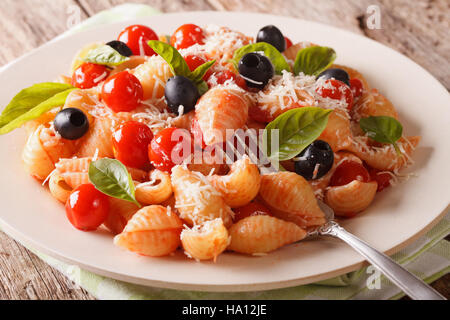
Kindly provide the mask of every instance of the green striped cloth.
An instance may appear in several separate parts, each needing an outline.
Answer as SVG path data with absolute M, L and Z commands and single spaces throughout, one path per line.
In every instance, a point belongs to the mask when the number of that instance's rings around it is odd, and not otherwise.
M 397 299 L 403 296 L 399 289 L 382 276 L 379 279 L 379 289 L 369 289 L 368 283 L 376 285 L 376 281 L 367 281 L 373 279 L 373 270 L 364 269 L 318 283 L 314 284 L 275 290 L 245 293 L 220 293 L 181 291 L 140 286 L 123 282 L 97 275 L 81 269 L 76 266 L 66 264 L 46 255 L 40 253 L 30 248 L 33 252 L 50 265 L 57 269 L 78 285 L 82 287 L 99 299 L 228 299 L 240 300 L 257 299 Z M 396 261 L 427 282 L 431 282 L 450 272 L 450 243 L 444 239 L 450 232 L 450 213 L 442 221 L 423 237 L 408 247 L 393 256 Z M 100 13 L 78 25 L 62 36 L 103 24 L 150 16 L 160 12 L 146 5 L 126 4 Z

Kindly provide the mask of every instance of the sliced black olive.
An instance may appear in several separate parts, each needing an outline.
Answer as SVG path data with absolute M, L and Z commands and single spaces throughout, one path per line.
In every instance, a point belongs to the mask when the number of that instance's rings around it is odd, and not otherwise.
M 246 80 L 247 86 L 252 88 L 263 89 L 274 75 L 274 68 L 270 60 L 265 56 L 255 52 L 246 54 L 240 61 L 238 68 L 241 76 Z
M 345 70 L 337 68 L 332 68 L 324 71 L 317 77 L 317 79 L 321 78 L 330 79 L 334 79 L 343 82 L 349 86 L 350 88 L 350 79 L 348 74 Z
M 54 126 L 56 131 L 60 134 L 62 138 L 69 140 L 76 140 L 82 137 L 88 132 L 89 128 L 89 122 L 87 117 L 80 109 L 74 108 L 68 108 L 59 112 L 56 116 L 54 120 Z
M 276 27 L 272 25 L 268 25 L 261 29 L 258 33 L 256 42 L 265 42 L 270 44 L 275 47 L 278 51 L 282 52 L 285 51 L 286 47 L 286 43 L 285 38 L 280 30 Z
M 165 89 L 165 97 L 168 105 L 171 112 L 179 115 L 180 106 L 183 106 L 183 110 L 184 114 L 185 114 L 195 109 L 195 106 L 200 96 L 199 92 L 197 88 L 192 81 L 187 78 L 183 76 L 176 76 L 169 79 L 166 84 Z
M 318 179 L 324 176 L 332 168 L 334 161 L 334 154 L 330 146 L 327 142 L 320 140 L 316 140 L 304 150 L 303 150 L 295 160 L 295 172 L 303 177 L 307 180 L 313 180 Z
M 121 54 L 122 55 L 128 57 L 132 56 L 133 54 L 132 50 L 123 42 L 116 40 L 109 42 L 106 44 L 111 47 Z

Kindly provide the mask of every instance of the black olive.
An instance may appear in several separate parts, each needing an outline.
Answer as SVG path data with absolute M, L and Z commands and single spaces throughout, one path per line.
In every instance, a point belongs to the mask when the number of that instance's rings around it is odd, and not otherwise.
M 304 150 L 303 150 L 295 160 L 295 172 L 303 177 L 307 180 L 313 180 L 318 179 L 322 177 L 331 170 L 334 162 L 334 154 L 330 146 L 327 142 L 320 140 L 316 140 Z
M 111 47 L 121 54 L 122 55 L 128 57 L 132 56 L 133 54 L 132 50 L 123 42 L 116 40 L 109 42 L 106 44 Z
M 195 106 L 200 96 L 199 92 L 197 88 L 192 81 L 187 78 L 183 76 L 176 76 L 169 79 L 166 84 L 165 89 L 165 96 L 168 106 L 172 113 L 179 115 L 179 107 L 183 105 L 183 110 L 184 114 L 185 114 L 195 109 Z
M 56 131 L 60 134 L 62 138 L 69 140 L 76 140 L 82 137 L 88 132 L 89 128 L 89 122 L 87 117 L 80 109 L 74 108 L 68 108 L 59 112 L 56 116 L 54 120 L 54 126 Z
M 261 29 L 258 33 L 256 42 L 265 42 L 270 44 L 275 47 L 278 51 L 282 52 L 285 51 L 286 47 L 286 43 L 285 38 L 280 30 L 276 27 L 272 25 L 268 25 Z
M 324 71 L 317 77 L 317 79 L 321 78 L 330 79 L 334 79 L 342 82 L 346 84 L 350 87 L 350 79 L 348 74 L 345 70 L 337 68 L 332 68 Z
M 265 56 L 255 52 L 245 54 L 239 63 L 238 69 L 240 74 L 246 81 L 247 86 L 252 88 L 263 89 L 274 75 L 274 68 L 270 60 Z

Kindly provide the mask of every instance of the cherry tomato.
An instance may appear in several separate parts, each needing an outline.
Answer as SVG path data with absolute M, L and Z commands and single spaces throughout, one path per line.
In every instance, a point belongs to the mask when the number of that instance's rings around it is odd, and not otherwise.
M 206 60 L 198 56 L 194 55 L 189 55 L 185 57 L 185 61 L 187 62 L 189 68 L 192 72 L 200 66 L 207 62 Z M 212 73 L 211 69 L 209 69 L 203 78 L 205 81 L 210 77 Z
M 356 78 L 352 78 L 354 79 L 350 79 L 350 84 L 353 95 L 355 99 L 360 97 L 362 94 L 363 90 L 363 86 L 362 81 Z
M 148 147 L 153 138 L 153 133 L 147 125 L 136 121 L 129 121 L 119 126 L 119 127 L 113 134 L 112 139 L 115 158 L 121 162 L 126 166 L 139 169 L 144 167 L 149 164 Z
M 133 75 L 126 71 L 118 73 L 107 80 L 103 85 L 101 97 L 108 107 L 115 112 L 130 112 L 137 108 L 143 98 L 143 88 L 139 80 Z
M 108 197 L 99 191 L 91 184 L 83 184 L 74 190 L 69 197 L 66 203 L 66 214 L 69 220 L 75 228 L 84 231 L 94 231 L 107 219 L 109 212 L 109 202 Z
M 289 47 L 293 46 L 293 44 L 291 40 L 287 37 L 285 36 L 286 45 L 286 49 L 291 48 Z
M 183 160 L 187 158 L 192 152 L 192 140 L 190 135 L 186 130 L 175 128 L 168 128 L 161 131 L 154 137 L 149 146 L 148 153 L 149 151 L 149 159 L 154 167 L 162 171 L 170 172 L 172 168 L 176 165 L 182 164 Z
M 171 45 L 177 49 L 184 49 L 196 44 L 204 45 L 205 36 L 202 29 L 198 26 L 194 24 L 185 24 L 178 28 L 172 36 L 171 39 Z
M 272 215 L 270 211 L 267 207 L 260 203 L 255 201 L 253 201 L 245 206 L 235 209 L 234 210 L 235 214 L 234 218 L 234 222 L 236 222 L 243 219 L 251 216 L 262 215 L 267 215 L 271 216 Z
M 316 90 L 321 96 L 325 98 L 329 98 L 337 100 L 342 100 L 340 99 L 345 98 L 349 111 L 353 108 L 353 94 L 350 88 L 344 83 L 338 80 L 330 79 L 325 81 L 324 87 L 321 87 Z
M 132 50 L 133 54 L 138 56 L 141 55 L 152 56 L 157 54 L 148 46 L 147 42 L 150 40 L 158 40 L 159 38 L 157 34 L 150 28 L 146 26 L 140 25 L 131 25 L 122 31 L 119 36 L 118 40 L 123 42 Z
M 383 172 L 385 173 L 379 173 L 382 171 L 373 168 L 369 168 L 368 171 L 370 175 L 372 181 L 376 181 L 378 184 L 377 192 L 380 192 L 392 185 L 390 183 L 392 179 L 392 177 L 389 173 Z
M 359 163 L 354 161 L 350 161 L 346 160 L 339 165 L 336 169 L 331 179 L 330 184 L 332 186 L 342 186 L 350 183 L 355 180 L 363 182 L 370 182 L 370 176 L 367 170 L 363 165 Z
M 192 121 L 191 126 L 191 132 L 193 136 L 194 140 L 194 144 L 195 144 L 201 147 L 201 149 L 203 149 L 207 146 L 205 142 L 204 143 L 203 133 L 199 125 L 198 120 L 194 118 Z
M 246 81 L 240 76 L 228 70 L 223 70 L 218 72 L 213 75 L 215 77 L 215 81 L 213 81 L 213 77 L 210 77 L 207 82 L 210 87 L 217 85 L 223 84 L 227 81 L 231 79 L 232 80 L 240 87 L 245 90 L 247 90 L 248 89 L 246 83 Z
M 72 85 L 78 88 L 83 89 L 88 89 L 97 86 L 101 82 L 107 78 L 110 72 L 105 66 L 100 65 L 92 63 L 84 63 L 75 70 L 72 76 Z

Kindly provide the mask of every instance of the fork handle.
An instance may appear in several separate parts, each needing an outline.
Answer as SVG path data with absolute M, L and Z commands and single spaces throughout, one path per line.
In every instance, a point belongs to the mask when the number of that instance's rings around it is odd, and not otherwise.
M 375 249 L 357 237 L 347 231 L 335 222 L 327 224 L 327 227 L 320 232 L 323 235 L 329 235 L 341 239 L 363 256 L 375 267 L 381 271 L 386 277 L 401 289 L 411 298 L 417 300 L 447 300 L 431 287 L 391 259 L 386 255 Z

